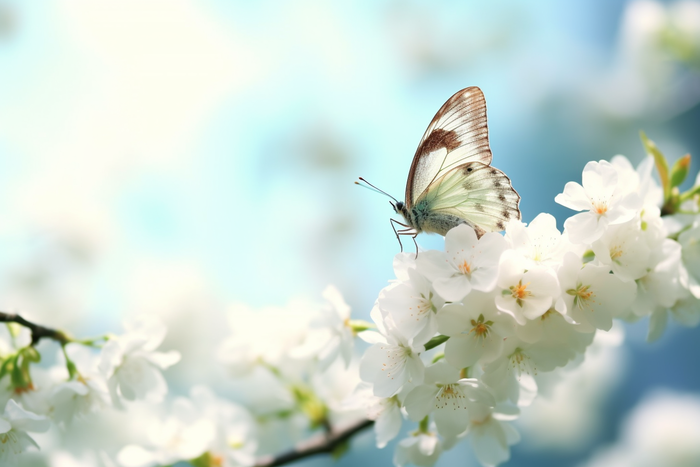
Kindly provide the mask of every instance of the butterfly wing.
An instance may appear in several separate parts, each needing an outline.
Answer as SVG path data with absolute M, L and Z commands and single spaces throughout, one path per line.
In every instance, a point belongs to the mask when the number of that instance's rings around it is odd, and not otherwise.
M 484 232 L 504 230 L 507 222 L 513 219 L 519 220 L 521 216 L 519 209 L 520 196 L 512 187 L 510 179 L 500 170 L 479 162 L 469 162 L 452 169 L 430 184 L 421 197 L 416 200 L 416 205 L 423 214 L 419 222 L 422 230 L 436 232 L 443 235 L 451 228 L 464 221 L 474 228 L 480 236 Z
M 407 183 L 405 200 L 408 207 L 412 206 L 416 201 L 433 182 L 455 168 L 468 162 L 476 161 L 488 166 L 492 159 L 492 154 L 489 146 L 485 99 L 481 90 L 477 87 L 469 87 L 455 93 L 439 110 L 431 122 L 422 138 L 412 162 Z

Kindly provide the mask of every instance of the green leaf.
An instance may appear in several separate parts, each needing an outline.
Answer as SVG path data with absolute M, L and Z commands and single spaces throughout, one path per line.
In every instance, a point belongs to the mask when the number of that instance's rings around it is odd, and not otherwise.
M 640 135 L 647 154 L 653 157 L 654 159 L 664 193 L 664 201 L 668 200 L 671 192 L 671 187 L 669 173 L 668 163 L 665 157 L 657 147 L 653 141 L 648 139 L 643 131 L 640 131 Z
M 440 360 L 444 358 L 445 355 L 444 352 L 438 352 L 434 357 L 432 361 L 432 363 L 435 363 Z

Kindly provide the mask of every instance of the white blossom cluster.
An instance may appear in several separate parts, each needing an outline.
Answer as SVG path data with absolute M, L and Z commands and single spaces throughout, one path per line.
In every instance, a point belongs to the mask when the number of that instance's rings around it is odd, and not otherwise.
M 538 394 L 538 375 L 554 371 L 583 356 L 598 331 L 610 331 L 614 318 L 630 321 L 649 316 L 649 340 L 660 337 L 669 315 L 682 324 L 695 327 L 700 320 L 700 222 L 696 196 L 684 203 L 682 216 L 660 217 L 664 194 L 651 176 L 655 160 L 649 157 L 635 171 L 627 159 L 619 155 L 611 161 L 590 162 L 584 167 L 582 183 L 568 182 L 556 202 L 579 212 L 566 220 L 561 234 L 552 215 L 540 214 L 527 225 L 518 221 L 510 221 L 504 235 L 488 232 L 479 239 L 472 228 L 463 224 L 446 233 L 444 250 L 397 255 L 394 262 L 395 280 L 381 291 L 371 315 L 378 329 L 360 334 L 371 346 L 361 359 L 360 375 L 375 401 L 377 445 L 381 447 L 398 434 L 404 417 L 418 423 L 418 429 L 397 444 L 394 464 L 430 466 L 459 440 L 468 438 L 479 461 L 489 467 L 510 459 L 509 447 L 520 438 L 510 423 Z
M 14 332 L 16 328 L 10 326 L 13 348 L 3 349 L 0 385 L 0 401 L 6 410 L 0 418 L 0 465 L 16 465 L 18 456 L 30 446 L 39 447 L 28 432 L 46 432 L 54 421 L 55 425 L 64 428 L 70 426 L 74 420 L 105 409 L 111 405 L 118 409 L 124 409 L 124 401 L 144 400 L 153 403 L 162 402 L 167 392 L 167 385 L 161 371 L 178 362 L 181 356 L 175 351 L 165 352 L 156 351 L 165 336 L 166 330 L 164 324 L 151 319 L 143 319 L 126 324 L 126 332 L 92 341 L 77 341 L 63 345 L 55 366 L 48 368 L 30 368 L 30 362 L 39 362 L 40 354 L 30 343 L 29 331 L 25 328 Z M 90 351 L 90 347 L 100 348 L 98 353 Z
M 492 467 L 507 460 L 520 435 L 511 424 L 536 397 L 568 374 L 608 334 L 615 318 L 630 321 L 649 316 L 649 339 L 659 338 L 670 316 L 685 326 L 696 326 L 700 320 L 700 215 L 697 208 L 700 180 L 684 195 L 675 188 L 682 177 L 672 175 L 689 166 L 681 164 L 666 172 L 661 187 L 650 177 L 655 159 L 649 158 L 636 170 L 620 155 L 610 162 L 591 162 L 584 168 L 582 184 L 568 183 L 556 201 L 580 212 L 567 219 L 561 234 L 552 215 L 541 214 L 529 223 L 509 222 L 505 234 L 488 233 L 479 238 L 471 228 L 463 224 L 446 233 L 445 250 L 398 254 L 394 261 L 395 280 L 381 292 L 370 315 L 375 324 L 351 319 L 350 308 L 332 285 L 322 293 L 326 303 L 294 302 L 288 307 L 253 310 L 239 304 L 231 310 L 231 335 L 217 345 L 229 399 L 215 395 L 212 381 L 191 381 L 188 397 L 166 397 L 169 389 L 162 371 L 181 360 L 178 351 L 158 352 L 166 333 L 165 324 L 147 317 L 126 325 L 126 333 L 84 340 L 65 337 L 54 366 L 37 366 L 41 357 L 27 329 L 8 325 L 9 335 L 1 337 L 0 402 L 0 465 L 15 465 L 23 451 L 42 446 L 43 465 L 91 467 L 156 467 L 184 462 L 197 467 L 246 467 L 270 461 L 317 432 L 335 433 L 343 427 L 364 426 L 363 417 L 374 421 L 377 447 L 383 448 L 398 435 L 406 418 L 417 427 L 395 445 L 394 464 L 432 466 L 444 451 L 467 438 L 481 464 Z M 72 425 L 93 417 L 107 425 L 109 443 L 84 451 L 80 459 L 55 439 L 69 439 Z M 357 336 L 370 344 L 359 362 L 352 349 Z M 34 440 L 28 433 L 47 432 L 55 437 Z

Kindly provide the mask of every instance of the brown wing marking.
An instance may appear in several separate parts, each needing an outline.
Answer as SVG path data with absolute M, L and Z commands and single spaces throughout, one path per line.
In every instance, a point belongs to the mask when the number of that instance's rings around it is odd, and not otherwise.
M 486 115 L 486 104 L 482 91 L 477 87 L 468 87 L 454 94 L 438 111 L 423 136 L 412 161 L 406 188 L 406 204 L 409 208 L 432 182 L 449 170 L 470 161 L 474 161 L 489 165 L 492 157 L 489 145 Z

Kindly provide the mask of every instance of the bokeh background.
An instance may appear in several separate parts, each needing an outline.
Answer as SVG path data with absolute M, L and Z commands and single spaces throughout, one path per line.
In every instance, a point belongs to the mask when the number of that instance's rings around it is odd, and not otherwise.
M 31 2 L 0 0 L 0 306 L 81 336 L 120 330 L 122 319 L 144 313 L 158 313 L 172 328 L 165 346 L 183 351 L 183 365 L 206 361 L 188 373 L 170 372 L 173 390 L 184 392 L 193 381 L 222 381 L 209 349 L 191 337 L 207 334 L 214 342 L 226 335 L 225 312 L 235 302 L 255 307 L 282 305 L 301 296 L 316 300 L 328 282 L 337 285 L 353 308 L 353 316 L 365 320 L 378 293 L 393 276 L 392 259 L 399 247 L 390 227 L 387 199 L 352 185 L 359 175 L 401 199 L 413 152 L 435 112 L 457 89 L 476 84 L 487 97 L 493 164 L 508 174 L 520 196 L 524 222 L 545 211 L 562 221 L 572 213 L 552 201 L 568 180 L 579 181 L 584 163 L 624 153 L 635 165 L 645 156 L 637 133 L 643 129 L 673 161 L 687 152 L 700 157 L 700 3 L 608 0 L 328 2 L 320 1 L 63 1 Z M 698 330 L 672 326 L 658 343 L 645 344 L 646 321 L 625 327 L 626 345 L 602 356 L 547 415 L 523 415 L 522 438 L 507 466 L 560 466 L 585 464 L 595 451 L 618 441 L 628 413 L 655 390 L 700 393 Z M 367 433 L 338 465 L 390 465 L 393 448 L 377 451 Z M 438 465 L 476 465 L 467 445 L 446 453 Z M 441 237 L 422 235 L 417 240 L 423 248 L 441 248 Z M 305 465 L 328 465 L 332 460 L 319 458 Z

